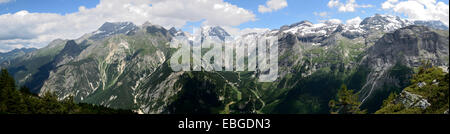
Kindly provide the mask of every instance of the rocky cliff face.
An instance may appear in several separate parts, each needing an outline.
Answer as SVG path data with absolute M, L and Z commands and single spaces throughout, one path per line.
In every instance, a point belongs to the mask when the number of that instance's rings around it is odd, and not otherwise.
M 69 41 L 59 55 L 57 55 L 54 61 L 58 65 L 51 70 L 47 80 L 44 82 L 40 93 L 53 92 L 57 94 L 60 100 L 73 95 L 76 101 L 93 103 L 115 108 L 123 108 L 132 109 L 138 106 L 137 104 L 141 98 L 139 92 L 147 92 L 147 87 L 140 87 L 140 85 L 145 84 L 144 80 L 155 72 L 166 60 L 168 52 L 168 48 L 167 43 L 171 37 L 164 28 L 152 25 L 144 28 L 136 29 L 132 35 L 123 33 L 112 36 L 99 41 L 92 38 L 83 42 L 84 46 L 78 45 L 73 41 Z M 108 31 L 103 28 L 106 24 L 98 31 Z M 170 87 L 168 84 L 164 86 Z M 112 27 L 117 29 L 117 26 Z M 94 34 L 93 37 L 98 37 Z
M 409 26 L 395 31 L 395 32 L 386 34 L 380 39 L 372 47 L 367 50 L 367 54 L 364 58 L 363 65 L 368 67 L 372 70 L 368 76 L 367 81 L 361 90 L 362 100 L 363 102 L 377 90 L 383 90 L 382 88 L 386 85 L 398 85 L 399 82 L 394 80 L 396 79 L 391 72 L 394 66 L 400 64 L 412 68 L 419 67 L 424 61 L 430 61 L 435 66 L 440 66 L 443 68 L 448 68 L 449 60 L 448 61 L 449 49 L 448 31 L 446 32 L 432 29 L 422 26 Z

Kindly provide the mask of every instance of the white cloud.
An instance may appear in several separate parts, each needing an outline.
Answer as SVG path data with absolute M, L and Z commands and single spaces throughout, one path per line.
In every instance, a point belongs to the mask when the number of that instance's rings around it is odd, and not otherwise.
M 329 24 L 340 24 L 343 22 L 341 20 L 337 19 L 328 19 L 330 20 L 325 20 L 321 21 L 321 22 Z
M 382 8 L 385 9 L 389 9 L 394 7 L 394 3 L 397 3 L 399 1 L 397 0 L 387 0 L 386 2 L 382 3 Z
M 354 18 L 353 18 L 346 21 L 346 24 L 355 25 L 359 25 L 362 21 L 362 20 L 359 16 Z
M 343 3 L 338 0 L 330 0 L 328 3 L 328 7 L 332 8 L 337 7 L 339 12 L 352 12 L 356 11 L 356 8 L 370 8 L 374 6 L 369 4 L 365 5 L 361 5 L 357 4 L 355 0 L 347 0 L 346 3 Z
M 313 12 L 313 13 L 315 16 L 326 17 L 328 16 L 328 12 Z
M 409 19 L 416 20 L 439 20 L 448 26 L 449 24 L 449 5 L 444 3 L 445 2 L 438 2 L 435 0 L 408 0 L 404 1 L 392 0 L 387 0 L 386 2 L 382 3 L 382 8 L 386 10 L 389 10 L 406 15 Z
M 9 49 L 14 48 L 12 49 L 20 48 L 24 48 L 25 46 L 21 44 L 14 44 L 12 45 L 0 45 L 0 53 L 8 52 Z
M 7 3 L 11 1 L 12 0 L 0 0 L 0 4 L 5 3 Z
M 288 6 L 288 4 L 286 0 L 268 0 L 266 3 L 266 5 L 259 5 L 258 7 L 258 11 L 261 13 L 263 13 L 275 11 L 279 10 Z
M 14 13 L 0 15 L 0 46 L 4 46 L 18 44 L 22 44 L 25 46 L 32 46 L 42 47 L 51 41 L 58 38 L 71 39 L 77 38 L 86 33 L 94 31 L 98 28 L 105 22 L 116 22 L 129 21 L 139 25 L 147 21 L 152 23 L 161 25 L 167 28 L 172 27 L 180 28 L 188 22 L 193 22 L 202 21 L 206 25 L 231 26 L 235 26 L 245 22 L 257 20 L 255 15 L 250 11 L 220 0 L 128 0 L 100 0 L 100 3 L 93 8 L 79 7 L 79 11 L 63 15 L 54 13 L 31 13 L 25 10 Z
M 319 20 L 320 23 L 331 24 L 342 24 L 342 21 L 339 19 L 328 19 L 326 20 Z

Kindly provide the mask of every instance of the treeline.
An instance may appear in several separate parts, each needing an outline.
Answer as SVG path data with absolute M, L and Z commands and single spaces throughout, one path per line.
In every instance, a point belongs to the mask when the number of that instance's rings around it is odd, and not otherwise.
M 59 100 L 55 94 L 51 93 L 45 93 L 41 96 L 36 95 L 31 93 L 27 87 L 23 87 L 17 88 L 14 78 L 10 75 L 6 69 L 2 69 L 0 75 L 0 114 L 133 114 L 132 110 L 121 110 L 113 109 L 105 107 L 82 103 L 75 103 L 73 97 L 68 97 L 63 100 Z

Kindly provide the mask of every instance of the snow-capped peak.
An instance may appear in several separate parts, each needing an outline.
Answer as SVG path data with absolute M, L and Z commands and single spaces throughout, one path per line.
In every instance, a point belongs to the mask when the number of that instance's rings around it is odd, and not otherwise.
M 224 38 L 231 35 L 222 28 L 223 27 L 217 26 L 203 26 L 201 29 L 201 31 L 202 37 L 215 36 L 222 40 L 226 39 Z
M 301 21 L 303 22 L 296 23 L 289 26 L 284 26 L 279 30 L 284 33 L 289 33 L 296 34 L 302 36 L 309 36 L 313 35 L 318 36 L 322 36 L 332 32 L 337 28 L 339 24 L 333 23 L 322 23 L 314 24 L 308 21 Z
M 111 23 L 113 22 L 106 22 L 96 31 L 95 31 L 91 34 L 94 34 L 89 38 L 94 40 L 98 39 L 102 39 L 109 36 L 117 34 L 126 34 L 138 28 L 136 25 L 131 22 L 117 22 Z
M 397 29 L 413 24 L 411 21 L 404 19 L 401 18 L 397 16 L 388 15 L 384 15 L 376 14 L 375 16 L 369 17 L 364 19 L 361 23 L 363 29 L 368 30 L 382 30 L 387 32 L 391 32 Z

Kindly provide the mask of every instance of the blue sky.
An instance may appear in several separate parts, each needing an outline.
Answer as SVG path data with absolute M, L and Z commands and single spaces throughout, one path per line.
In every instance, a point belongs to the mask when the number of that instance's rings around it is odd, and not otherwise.
M 0 14 L 10 13 L 14 13 L 22 10 L 26 10 L 30 12 L 49 13 L 54 13 L 63 14 L 70 13 L 78 11 L 78 7 L 80 6 L 84 6 L 90 8 L 95 7 L 99 2 L 99 0 L 11 0 L 10 2 L 2 4 L 0 4 Z
M 390 14 L 412 19 L 427 20 L 440 20 L 448 25 L 449 0 L 210 0 L 206 1 L 190 0 L 160 0 L 156 1 L 148 0 L 0 0 L 0 52 L 8 51 L 15 48 L 28 47 L 43 47 L 56 38 L 71 39 L 77 38 L 86 33 L 94 31 L 105 22 L 130 21 L 139 25 L 147 21 L 167 27 L 177 27 L 189 32 L 194 27 L 198 27 L 202 25 L 222 25 L 228 30 L 234 30 L 237 34 L 247 29 L 251 31 L 260 28 L 277 29 L 283 26 L 306 20 L 316 23 L 326 20 L 337 19 L 344 23 L 348 20 L 356 17 L 365 18 L 377 14 Z
M 242 24 L 241 28 L 250 27 L 267 27 L 272 29 L 275 28 L 279 28 L 280 26 L 295 23 L 304 20 L 308 20 L 314 23 L 320 22 L 320 20 L 333 19 L 347 20 L 359 16 L 362 18 L 369 16 L 371 16 L 376 13 L 380 13 L 384 14 L 384 11 L 378 11 L 375 9 L 363 9 L 367 13 L 362 13 L 363 10 L 356 11 L 351 13 L 337 13 L 337 9 L 334 9 L 327 7 L 328 0 L 287 0 L 288 4 L 286 8 L 273 12 L 267 13 L 258 13 L 258 5 L 265 4 L 265 0 L 228 0 L 228 2 L 232 3 L 253 11 L 257 16 L 259 20 L 255 22 L 251 22 Z M 380 5 L 385 1 L 377 0 L 360 0 L 357 4 L 365 4 Z M 324 17 L 314 15 L 314 12 L 318 13 L 322 12 L 326 12 L 330 15 Z

